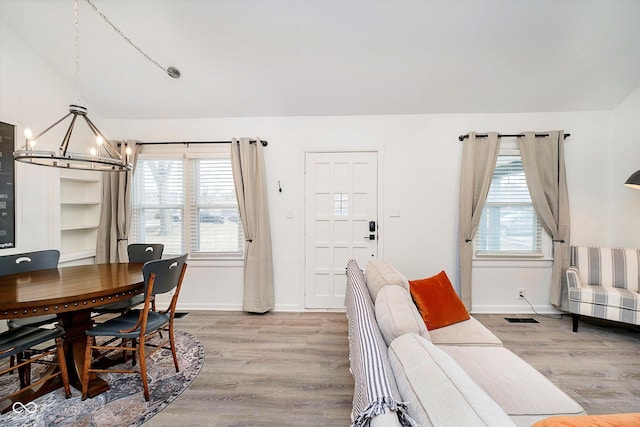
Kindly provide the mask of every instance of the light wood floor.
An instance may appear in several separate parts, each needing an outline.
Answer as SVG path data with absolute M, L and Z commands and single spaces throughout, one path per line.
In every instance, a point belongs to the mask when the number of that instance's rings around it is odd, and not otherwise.
M 206 348 L 206 361 L 203 369 L 190 388 L 146 424 L 150 426 L 337 426 L 349 426 L 353 388 L 353 382 L 348 365 L 347 321 L 344 313 L 273 313 L 255 315 L 238 312 L 196 311 L 176 321 L 176 327 L 198 336 Z M 629 412 L 640 412 L 640 331 L 581 322 L 578 334 L 571 332 L 571 318 L 556 319 L 534 316 L 540 324 L 512 324 L 505 321 L 503 315 L 475 315 L 478 319 L 503 340 L 505 346 L 530 363 L 584 407 L 589 414 Z

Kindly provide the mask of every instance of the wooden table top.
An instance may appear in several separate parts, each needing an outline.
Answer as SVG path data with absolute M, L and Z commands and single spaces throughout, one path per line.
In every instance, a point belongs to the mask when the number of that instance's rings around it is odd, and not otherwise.
M 113 264 L 93 264 L 67 267 L 23 273 L 0 277 L 0 318 L 16 318 L 58 313 L 83 309 L 114 302 L 143 292 L 143 286 L 142 263 L 115 263 Z

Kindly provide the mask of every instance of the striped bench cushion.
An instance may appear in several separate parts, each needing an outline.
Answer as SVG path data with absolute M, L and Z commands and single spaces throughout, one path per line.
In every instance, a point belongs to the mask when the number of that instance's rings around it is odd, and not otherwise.
M 352 426 L 359 427 L 369 426 L 375 416 L 395 412 L 397 416 L 397 425 L 408 427 L 416 426 L 415 422 L 408 416 L 406 405 L 399 400 L 399 394 L 387 352 L 386 345 L 376 323 L 373 304 L 362 273 L 355 260 L 349 260 L 347 267 L 347 287 L 345 299 L 345 303 L 347 310 L 349 342 L 349 354 L 351 371 L 355 381 L 352 416 L 353 422 Z

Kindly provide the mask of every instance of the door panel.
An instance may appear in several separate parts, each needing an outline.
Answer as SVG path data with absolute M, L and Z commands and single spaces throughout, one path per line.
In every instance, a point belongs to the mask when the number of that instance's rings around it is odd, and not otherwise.
M 307 308 L 343 308 L 346 282 L 345 269 L 347 261 L 354 257 L 363 268 L 370 258 L 377 257 L 378 247 L 378 230 L 369 233 L 369 221 L 377 221 L 378 187 L 377 152 L 332 152 L 330 153 L 307 153 L 305 157 L 305 304 Z M 373 241 L 368 237 L 374 235 Z

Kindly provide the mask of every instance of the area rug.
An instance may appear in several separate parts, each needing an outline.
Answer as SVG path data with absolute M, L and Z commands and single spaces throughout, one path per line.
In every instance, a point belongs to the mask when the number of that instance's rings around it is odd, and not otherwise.
M 158 413 L 180 395 L 194 380 L 203 366 L 205 357 L 204 347 L 198 339 L 186 332 L 176 331 L 176 348 L 179 359 L 180 372 L 176 374 L 170 350 L 161 349 L 147 359 L 147 365 L 150 393 L 150 402 L 145 402 L 142 390 L 142 384 L 139 374 L 124 374 L 118 373 L 100 374 L 110 385 L 110 390 L 94 398 L 82 401 L 78 390 L 72 387 L 72 398 L 65 399 L 63 390 L 59 389 L 24 406 L 0 416 L 0 425 L 5 427 L 46 426 L 94 426 L 98 427 L 125 426 L 136 426 L 140 425 Z M 0 383 L 0 387 L 4 390 L 14 385 Z

